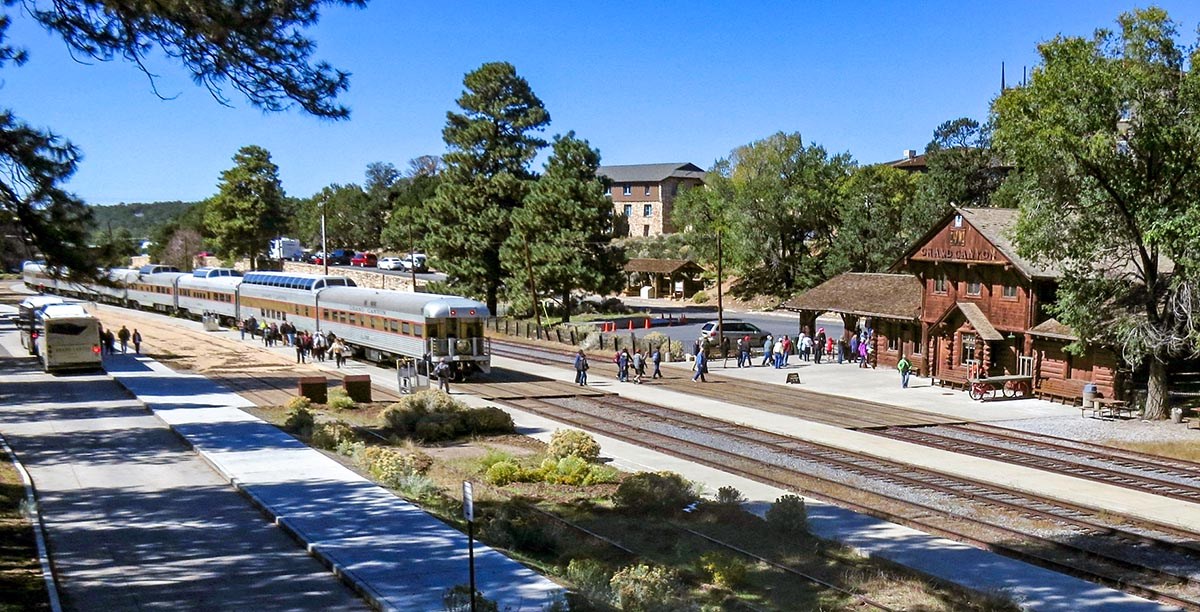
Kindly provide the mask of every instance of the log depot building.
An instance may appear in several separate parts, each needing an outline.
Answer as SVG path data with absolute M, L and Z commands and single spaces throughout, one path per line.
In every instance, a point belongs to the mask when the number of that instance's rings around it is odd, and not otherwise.
M 1085 383 L 1094 382 L 1104 397 L 1113 397 L 1118 359 L 1109 349 L 1091 347 L 1084 355 L 1070 355 L 1062 349 L 1076 339 L 1071 330 L 1046 314 L 1043 306 L 1054 299 L 1058 276 L 1057 270 L 1037 266 L 1019 257 L 1008 236 L 1018 217 L 1015 209 L 955 208 L 903 255 L 889 274 L 845 273 L 787 302 L 784 307 L 801 313 L 801 324 L 813 328 L 815 316 L 830 311 L 841 314 L 848 330 L 861 323 L 874 330 L 873 352 L 879 366 L 894 366 L 904 354 L 921 373 L 944 385 L 965 386 L 973 367 L 988 376 L 1031 375 L 1033 387 L 1046 395 L 1077 399 Z

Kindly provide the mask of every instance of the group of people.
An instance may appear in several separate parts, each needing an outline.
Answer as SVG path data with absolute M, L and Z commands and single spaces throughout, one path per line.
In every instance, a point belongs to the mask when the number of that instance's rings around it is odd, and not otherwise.
M 618 382 L 631 382 L 630 372 L 632 372 L 632 383 L 641 384 L 645 376 L 647 361 L 654 366 L 651 378 L 663 378 L 660 368 L 662 359 L 660 348 L 655 346 L 647 357 L 639 347 L 632 355 L 626 347 L 615 354 L 613 361 L 617 368 Z
M 127 353 L 129 343 L 132 342 L 134 346 L 136 354 L 140 354 L 140 348 L 142 341 L 142 336 L 136 327 L 131 331 L 123 324 L 121 328 L 115 335 L 111 328 L 106 329 L 102 326 L 98 326 L 99 334 L 99 343 L 102 349 L 102 354 L 111 355 L 116 354 L 116 345 L 119 341 L 122 355 Z
M 272 347 L 278 343 L 295 348 L 297 363 L 304 363 L 309 359 L 324 363 L 331 354 L 337 368 L 341 368 L 350 351 L 343 341 L 332 332 L 324 334 L 297 329 L 294 325 L 286 321 L 281 324 L 260 322 L 253 316 L 242 321 L 240 328 L 242 339 L 249 333 L 252 339 L 261 334 L 265 346 Z
M 819 363 L 836 359 L 839 364 L 848 362 L 857 364 L 861 367 L 873 367 L 871 358 L 873 351 L 870 328 L 852 334 L 849 338 L 837 338 L 827 335 L 824 328 L 818 328 L 817 333 L 811 336 L 802 331 L 794 339 L 787 335 L 775 336 L 769 333 L 764 339 L 762 345 L 763 356 L 759 367 L 771 366 L 777 369 L 787 367 L 791 356 L 795 355 L 801 361 Z M 736 340 L 737 367 L 753 367 L 752 350 L 754 346 L 751 336 L 747 335 Z M 693 354 L 699 354 L 701 344 L 699 340 L 693 345 Z M 723 347 L 722 353 L 728 355 L 728 350 Z

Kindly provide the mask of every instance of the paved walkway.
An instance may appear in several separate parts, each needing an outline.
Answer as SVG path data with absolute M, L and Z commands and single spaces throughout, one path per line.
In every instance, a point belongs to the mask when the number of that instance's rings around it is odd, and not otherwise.
M 280 531 L 272 526 L 143 406 L 106 375 L 49 376 L 40 372 L 30 360 L 0 359 L 0 430 L 30 473 L 37 489 L 65 610 L 165 610 L 366 610 L 366 605 Z

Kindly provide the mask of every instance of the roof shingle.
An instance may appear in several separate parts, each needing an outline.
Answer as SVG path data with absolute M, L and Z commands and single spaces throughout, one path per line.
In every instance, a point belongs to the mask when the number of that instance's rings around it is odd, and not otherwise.
M 916 321 L 919 317 L 922 300 L 923 286 L 917 278 L 911 274 L 843 273 L 785 302 L 783 309 L 822 312 L 831 311 L 855 315 Z

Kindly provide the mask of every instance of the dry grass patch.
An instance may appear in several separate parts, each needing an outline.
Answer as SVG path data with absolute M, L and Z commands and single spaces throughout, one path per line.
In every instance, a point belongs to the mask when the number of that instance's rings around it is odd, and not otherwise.
M 0 452 L 0 611 L 49 610 L 49 605 L 37 553 L 32 524 L 20 513 L 25 491 L 20 476 L 11 464 L 8 456 Z
M 1109 446 L 1175 459 L 1200 463 L 1200 445 L 1193 441 L 1156 441 L 1140 442 L 1121 440 L 1106 440 L 1099 443 Z

